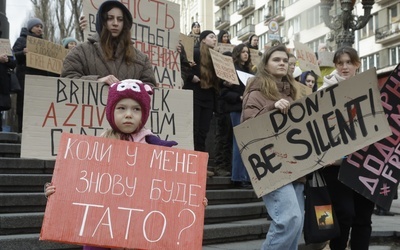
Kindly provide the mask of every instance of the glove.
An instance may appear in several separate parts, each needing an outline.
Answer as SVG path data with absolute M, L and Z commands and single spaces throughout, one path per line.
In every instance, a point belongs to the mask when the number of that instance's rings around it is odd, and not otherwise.
M 178 145 L 179 144 L 175 141 L 169 141 L 160 139 L 158 136 L 152 135 L 148 135 L 144 138 L 146 138 L 146 142 L 149 144 L 163 146 L 170 147 Z

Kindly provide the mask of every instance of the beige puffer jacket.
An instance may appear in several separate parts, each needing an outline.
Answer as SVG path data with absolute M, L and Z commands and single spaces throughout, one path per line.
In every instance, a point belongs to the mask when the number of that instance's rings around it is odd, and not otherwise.
M 129 66 L 124 62 L 122 49 L 119 45 L 116 54 L 119 55 L 116 61 L 106 61 L 99 42 L 99 37 L 97 33 L 88 38 L 88 41 L 79 45 L 69 52 L 64 61 L 61 77 L 90 80 L 96 81 L 98 79 L 112 74 L 120 80 L 131 79 L 138 79 L 144 82 L 150 83 L 156 86 L 156 82 L 151 64 L 147 56 L 143 53 L 135 48 L 136 58 L 135 62 Z

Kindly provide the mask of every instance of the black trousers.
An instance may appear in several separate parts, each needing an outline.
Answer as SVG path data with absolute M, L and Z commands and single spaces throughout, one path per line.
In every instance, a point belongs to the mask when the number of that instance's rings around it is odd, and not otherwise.
M 334 239 L 330 240 L 330 246 L 331 250 L 344 250 L 347 246 L 347 244 L 351 229 L 351 240 L 350 244 L 352 250 L 368 250 L 372 227 L 372 223 L 371 219 L 374 208 L 374 203 L 351 189 L 338 180 L 339 166 L 330 166 L 323 169 L 322 172 L 326 182 L 331 198 L 333 207 L 337 216 L 341 232 L 340 236 Z
M 194 107 L 194 148 L 196 151 L 200 151 L 205 152 L 206 150 L 205 144 L 207 135 L 208 132 L 210 127 L 211 121 L 213 114 L 213 109 L 211 108 L 204 107 L 200 105 L 195 104 Z
M 230 115 L 230 113 L 216 112 L 214 118 L 215 116 L 215 149 L 214 147 L 215 157 L 214 162 L 216 166 L 228 171 L 232 171 L 232 162 L 233 140 L 233 133 Z

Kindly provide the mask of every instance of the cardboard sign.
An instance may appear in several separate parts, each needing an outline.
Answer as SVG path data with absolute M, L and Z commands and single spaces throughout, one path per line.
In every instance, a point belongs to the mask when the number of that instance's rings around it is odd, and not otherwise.
M 216 51 L 212 49 L 209 49 L 211 56 L 216 75 L 220 78 L 224 80 L 233 84 L 239 85 L 239 80 L 237 76 L 235 67 L 233 63 L 233 59 L 231 56 L 227 56 L 223 55 Z
M 208 154 L 206 153 L 96 137 L 63 133 L 60 144 L 52 181 L 58 190 L 48 199 L 40 239 L 61 242 L 114 248 L 119 247 L 141 249 L 201 249 L 204 223 L 204 209 L 203 200 L 205 195 Z
M 151 1 L 121 0 L 131 13 L 133 18 L 132 34 L 132 38 L 135 42 L 134 46 L 147 55 L 154 69 L 156 80 L 160 87 L 177 88 L 181 88 L 182 84 L 180 64 L 180 57 L 177 48 L 179 42 L 180 26 L 180 5 L 166 0 Z M 96 32 L 96 16 L 99 6 L 106 0 L 83 0 L 83 12 L 88 20 L 88 25 L 83 36 L 87 37 Z
M 8 56 L 13 56 L 13 55 L 10 42 L 9 39 L 0 39 L 0 55 L 6 54 Z
M 318 61 L 316 57 L 314 52 L 308 46 L 296 41 L 293 41 L 295 46 L 296 54 L 296 56 L 299 62 L 299 67 L 304 71 L 311 71 L 311 70 L 319 76 L 321 76 L 321 72 L 319 68 Z
M 55 159 L 57 154 L 59 141 L 62 132 L 97 136 L 101 134 L 105 128 L 109 128 L 105 113 L 105 106 L 107 102 L 108 85 L 100 83 L 76 79 L 57 78 L 27 75 L 25 80 L 24 117 L 21 151 L 21 158 Z M 193 91 L 156 88 L 152 97 L 152 108 L 146 126 L 162 139 L 178 141 L 178 148 L 193 149 Z
M 250 57 L 252 65 L 257 66 L 258 66 L 259 62 L 261 61 L 261 57 L 260 52 L 259 50 L 251 49 L 249 49 L 250 53 Z
M 28 52 L 26 55 L 26 63 L 28 67 L 34 68 L 47 71 L 58 74 L 61 74 L 62 67 L 64 59 L 68 52 L 62 45 L 53 43 L 42 39 L 36 38 L 32 36 L 27 36 L 27 46 Z
M 234 47 L 236 46 L 232 44 L 222 43 L 218 43 L 215 49 L 217 51 L 222 54 L 225 52 L 232 52 Z
M 318 56 L 319 66 L 322 67 L 335 67 L 334 63 L 333 62 L 334 53 L 333 52 L 325 51 L 321 51 L 323 52 L 318 52 Z
M 187 60 L 190 62 L 194 62 L 193 56 L 194 54 L 194 42 L 193 38 L 185 35 L 186 34 L 180 33 L 180 41 L 184 47 L 186 54 Z
M 400 83 L 400 63 L 393 71 L 381 90 L 381 99 L 383 104 L 383 108 L 390 126 L 391 132 L 389 136 L 350 155 L 343 163 L 340 169 L 339 180 L 351 188 L 385 209 L 389 210 L 396 190 L 399 184 L 400 176 Z
M 247 73 L 243 71 L 237 70 L 236 69 L 236 74 L 237 72 L 238 77 L 242 83 L 243 83 L 246 87 L 248 79 L 252 77 L 254 77 L 254 75 L 252 74 Z
M 376 71 L 373 69 L 310 95 L 292 103 L 287 115 L 283 114 L 277 109 L 248 120 L 234 128 L 235 135 L 243 161 L 250 176 L 256 194 L 260 197 L 273 191 L 343 156 L 362 148 L 391 134 L 390 127 L 383 111 L 378 89 Z
M 297 100 L 309 95 L 312 93 L 312 88 L 309 87 L 299 82 L 295 81 L 294 84 L 294 86 L 297 90 L 297 94 L 295 99 Z

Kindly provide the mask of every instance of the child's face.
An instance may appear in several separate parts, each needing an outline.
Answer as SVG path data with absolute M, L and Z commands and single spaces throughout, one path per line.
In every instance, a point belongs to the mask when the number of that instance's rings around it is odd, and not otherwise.
M 132 133 L 138 128 L 141 122 L 142 118 L 142 111 L 141 107 L 138 102 L 132 99 L 128 98 L 124 98 L 119 101 L 116 105 L 114 111 L 114 121 L 116 125 L 120 131 L 127 134 Z

